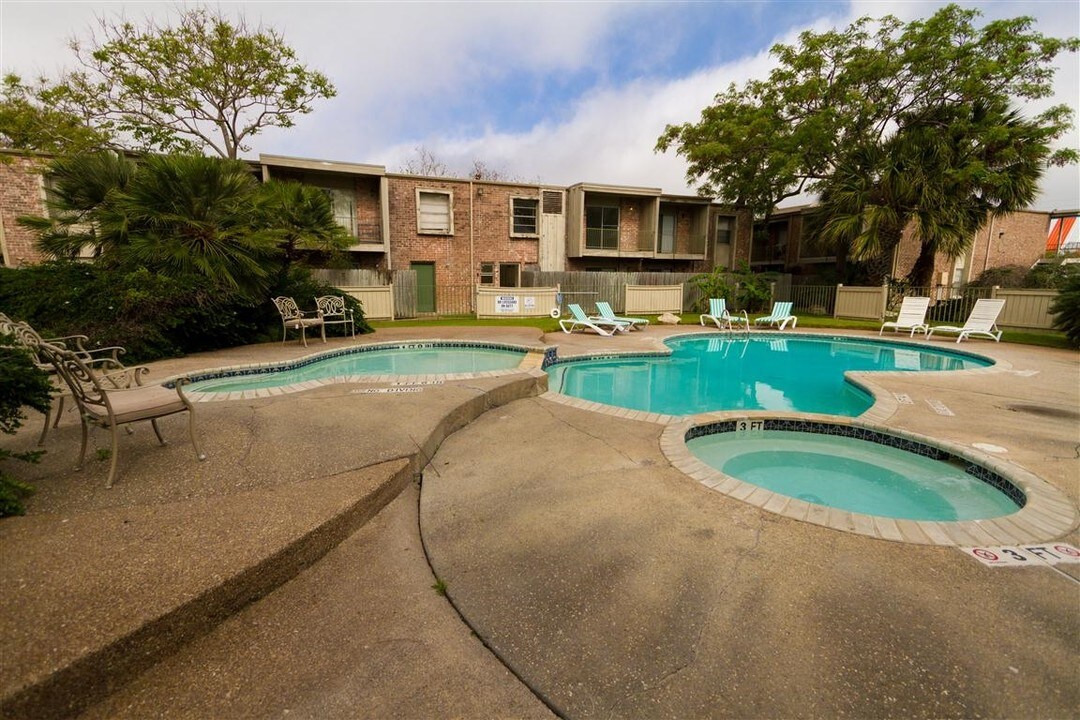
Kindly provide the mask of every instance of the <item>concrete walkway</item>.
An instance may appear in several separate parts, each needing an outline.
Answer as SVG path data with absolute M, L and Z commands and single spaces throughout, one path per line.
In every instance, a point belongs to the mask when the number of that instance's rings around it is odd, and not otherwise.
M 84 709 L 89 717 L 405 717 L 550 716 L 550 710 L 572 717 L 1075 716 L 1080 705 L 1074 669 L 1080 639 L 1076 566 L 988 570 L 954 549 L 919 547 L 864 538 L 789 520 L 712 492 L 671 467 L 659 449 L 661 426 L 583 410 L 543 399 L 543 378 L 534 373 L 450 383 L 400 395 L 354 394 L 355 386 L 336 385 L 276 398 L 199 404 L 199 430 L 211 459 L 197 464 L 179 417 L 162 423 L 171 446 L 158 447 L 148 427 L 122 439 L 117 487 L 104 490 L 105 463 L 72 473 L 79 428 L 69 417 L 49 437 L 46 459 L 26 476 L 39 488 L 26 517 L 0 521 L 0 632 L 3 717 L 68 715 Z M 944 373 L 881 381 L 884 390 L 909 393 L 916 402 L 898 407 L 889 422 L 958 443 L 989 442 L 1008 448 L 1006 456 L 1080 501 L 1080 364 L 1077 353 L 979 342 L 964 346 L 1002 360 L 1010 369 L 976 378 Z M 560 354 L 660 348 L 666 327 L 615 338 L 539 334 L 527 328 L 421 328 L 378 331 L 361 342 L 449 337 L 560 345 Z M 244 348 L 155 364 L 152 378 L 218 365 L 265 361 L 312 352 L 291 344 Z M 34 417 L 5 447 L 31 448 L 39 426 Z M 436 590 L 424 551 L 467 626 Z M 943 400 L 956 415 L 937 417 L 924 400 Z

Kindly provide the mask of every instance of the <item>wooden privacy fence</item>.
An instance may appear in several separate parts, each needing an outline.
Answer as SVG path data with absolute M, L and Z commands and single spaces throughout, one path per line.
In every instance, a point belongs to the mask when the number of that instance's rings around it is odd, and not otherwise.
M 338 286 L 343 292 L 360 301 L 365 319 L 391 319 L 395 318 L 394 305 L 394 289 L 392 285 L 381 286 L 361 287 Z
M 549 316 L 557 306 L 558 287 L 526 287 L 494 288 L 478 286 L 476 290 L 476 317 L 481 318 L 508 317 L 530 317 Z
M 888 286 L 872 287 L 846 287 L 842 284 L 836 286 L 836 290 L 833 316 L 839 318 L 874 319 L 879 320 L 884 317 L 888 296 Z
M 660 314 L 667 312 L 681 313 L 683 301 L 683 285 L 659 286 L 637 285 L 626 285 L 625 290 L 625 313 Z
M 691 280 L 701 273 L 636 272 L 526 271 L 521 274 L 522 285 L 528 287 L 559 287 L 563 295 L 563 308 L 568 303 L 578 303 L 588 312 L 595 312 L 595 302 L 602 301 L 609 303 L 615 312 L 629 312 L 625 305 L 627 297 L 626 286 L 682 286 L 682 294 L 680 307 L 671 311 L 690 311 L 699 307 L 698 303 L 703 301 L 702 293 Z
M 963 324 L 978 299 L 991 298 L 1005 299 L 1006 303 L 998 320 L 998 326 L 1045 330 L 1054 328 L 1050 307 L 1058 294 L 1056 290 L 1033 289 L 1003 289 L 999 287 L 910 287 L 901 292 L 887 286 L 851 287 L 838 285 L 834 286 L 793 286 L 792 295 L 795 313 L 826 314 L 840 318 L 883 320 L 895 316 L 904 296 L 930 297 L 931 301 L 926 320 L 931 323 Z

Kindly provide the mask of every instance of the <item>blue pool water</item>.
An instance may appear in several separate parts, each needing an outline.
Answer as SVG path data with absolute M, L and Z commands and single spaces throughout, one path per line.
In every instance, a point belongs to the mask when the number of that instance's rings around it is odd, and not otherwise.
M 526 351 L 506 348 L 456 346 L 427 343 L 381 348 L 359 348 L 352 352 L 314 361 L 298 366 L 283 365 L 274 371 L 255 374 L 236 374 L 226 377 L 216 377 L 193 382 L 187 389 L 200 392 L 230 392 L 283 386 L 312 380 L 346 375 L 414 375 L 472 373 L 518 368 Z
M 668 340 L 671 356 L 589 360 L 559 363 L 548 368 L 550 389 L 564 394 L 604 404 L 662 414 L 684 415 L 723 410 L 786 410 L 857 417 L 873 404 L 870 395 L 844 380 L 844 371 L 889 370 L 930 371 L 970 369 L 992 365 L 992 361 L 965 354 L 900 344 L 833 337 L 758 335 L 749 337 L 729 336 L 695 336 Z
M 687 448 L 703 462 L 727 475 L 781 494 L 817 504 L 865 514 L 922 521 L 956 521 L 992 518 L 1016 512 L 1020 507 L 1002 492 L 984 481 L 965 472 L 963 464 L 933 459 L 898 448 L 849 437 L 802 432 L 766 431 L 752 433 L 717 433 L 687 440 Z

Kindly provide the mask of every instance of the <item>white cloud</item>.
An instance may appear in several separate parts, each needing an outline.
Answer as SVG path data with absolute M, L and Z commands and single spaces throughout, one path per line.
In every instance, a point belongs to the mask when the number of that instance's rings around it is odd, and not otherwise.
M 764 51 L 726 65 L 700 69 L 682 78 L 661 81 L 648 67 L 675 51 L 644 32 L 672 19 L 659 13 L 666 6 L 634 3 L 503 3 L 225 2 L 214 5 L 227 13 L 242 12 L 250 22 L 277 27 L 305 63 L 330 75 L 340 93 L 288 130 L 271 130 L 253 139 L 251 157 L 261 152 L 400 166 L 421 143 L 448 164 L 463 171 L 477 158 L 523 179 L 562 184 L 584 181 L 660 187 L 669 192 L 687 192 L 684 161 L 672 152 L 657 155 L 652 149 L 665 124 L 696 120 L 718 90 L 769 70 L 769 58 Z M 42 71 L 50 75 L 70 60 L 65 37 L 85 32 L 96 12 L 125 11 L 130 19 L 166 15 L 173 6 L 155 3 L 39 3 L 0 1 L 0 68 L 31 74 Z M 533 126 L 511 132 L 494 125 L 490 108 L 500 101 L 484 95 L 489 86 L 512 80 L 560 88 L 565 77 L 599 77 L 598 84 L 546 110 Z M 1038 30 L 1048 34 L 1076 33 L 1080 9 L 1072 0 L 1065 2 L 979 4 L 988 18 L 1033 14 L 1039 18 Z M 847 16 L 818 20 L 813 29 L 845 25 L 857 16 L 893 13 L 907 20 L 931 14 L 944 2 L 881 3 L 863 0 L 852 5 Z M 1038 207 L 1080 207 L 1080 181 L 1075 167 L 1049 170 Z M 615 36 L 637 38 L 632 63 L 640 79 L 617 85 L 606 70 Z M 1055 101 L 1080 107 L 1080 59 L 1073 54 L 1060 59 Z M 837 5 L 822 5 L 821 13 L 835 13 Z M 1063 141 L 1077 147 L 1076 132 Z M 456 113 L 472 104 L 464 119 Z M 794 41 L 794 31 L 781 41 Z

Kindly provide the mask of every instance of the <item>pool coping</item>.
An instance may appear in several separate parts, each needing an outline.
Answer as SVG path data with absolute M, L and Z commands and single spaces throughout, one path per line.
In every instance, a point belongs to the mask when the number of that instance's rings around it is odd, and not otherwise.
M 896 396 L 874 380 L 877 376 L 894 377 L 912 374 L 906 370 L 861 370 L 844 372 L 845 380 L 871 396 L 873 405 L 856 417 L 823 414 L 762 410 L 719 411 L 683 416 L 627 409 L 572 397 L 550 389 L 540 397 L 551 402 L 622 418 L 662 425 L 661 449 L 673 466 L 711 489 L 777 514 L 842 531 L 897 542 L 958 547 L 1038 543 L 1059 538 L 1080 525 L 1080 515 L 1065 495 L 1043 479 L 1018 466 L 970 447 L 883 425 L 900 409 Z M 692 426 L 741 419 L 782 419 L 851 425 L 933 446 L 1000 474 L 1022 490 L 1028 501 L 1018 512 L 999 518 L 972 521 L 932 522 L 896 519 L 866 515 L 808 503 L 732 478 L 702 463 L 685 447 L 685 434 Z M 768 331 L 749 335 L 763 339 L 795 336 L 856 341 L 926 350 L 928 344 L 900 339 L 867 338 L 828 334 Z M 994 363 L 990 366 L 957 370 L 933 371 L 961 375 L 1001 374 L 1014 370 L 1008 361 L 965 351 L 948 349 L 950 353 L 964 355 Z M 572 362 L 619 357 L 662 356 L 671 351 L 594 352 L 568 356 L 560 361 Z M 717 335 L 731 338 L 732 332 L 721 331 L 712 333 L 692 332 L 668 336 L 663 339 Z
M 460 373 L 407 375 L 391 374 L 369 375 L 338 375 L 279 386 L 240 391 L 218 392 L 204 392 L 191 388 L 185 388 L 182 393 L 192 402 L 211 402 L 265 398 L 304 391 L 336 384 L 386 385 L 394 387 L 441 384 L 446 382 L 506 376 L 540 369 L 553 346 L 541 345 L 525 345 L 498 342 L 442 339 L 422 339 L 378 342 L 320 351 L 288 361 L 240 364 L 176 374 L 163 379 L 160 384 L 172 388 L 181 379 L 191 382 L 224 377 L 265 373 L 304 366 L 325 359 L 364 352 L 421 346 L 474 347 L 504 349 L 523 352 L 524 356 L 517 367 L 500 370 Z

